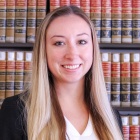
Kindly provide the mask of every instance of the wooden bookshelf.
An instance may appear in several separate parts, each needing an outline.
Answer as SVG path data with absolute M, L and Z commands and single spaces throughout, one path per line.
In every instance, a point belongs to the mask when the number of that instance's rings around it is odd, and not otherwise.
M 120 112 L 121 115 L 140 115 L 140 107 L 112 107 L 116 109 Z
M 119 44 L 116 43 L 100 43 L 99 45 L 101 49 L 108 49 L 119 50 L 117 49 L 124 50 L 122 49 L 129 50 L 127 49 L 132 50 L 140 50 L 140 44 L 128 44 L 130 43 L 126 44 L 128 43 L 122 44 L 117 43 Z M 8 48 L 16 49 L 20 47 L 21 49 L 26 48 L 26 49 L 30 48 L 34 48 L 33 47 L 34 44 L 30 43 L 0 43 L 0 49 L 6 49 L 4 48 L 10 49 Z
M 31 51 L 33 48 L 34 44 L 30 43 L 0 43 L 0 50 L 5 50 L 3 51 L 11 50 L 9 51 L 13 50 L 16 51 L 14 50 L 18 51 L 22 51 L 20 50 L 25 51 Z
M 121 49 L 129 50 L 127 49 L 134 50 L 138 50 L 139 49 L 140 51 L 140 44 L 131 44 L 127 43 L 121 44 L 117 43 L 119 44 L 115 43 L 102 43 L 100 44 L 99 44 L 101 49 L 114 49 L 114 50 L 118 49 L 122 50 Z

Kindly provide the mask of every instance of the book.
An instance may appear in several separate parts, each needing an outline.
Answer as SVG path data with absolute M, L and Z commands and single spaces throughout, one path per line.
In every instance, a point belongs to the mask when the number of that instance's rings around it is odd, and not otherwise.
M 90 18 L 95 28 L 98 41 L 98 43 L 100 43 L 101 33 L 101 0 L 93 0 L 91 1 L 90 2 Z
M 132 43 L 132 0 L 123 0 L 122 3 L 122 43 Z
M 15 42 L 24 43 L 26 42 L 26 31 L 27 15 L 27 0 L 16 0 L 15 7 Z
M 15 74 L 14 89 L 14 94 L 16 95 L 22 93 L 23 89 L 24 89 L 23 84 L 24 86 L 23 82 L 24 78 L 24 52 L 18 52 L 20 51 L 16 52 L 15 53 L 16 57 L 14 58 L 16 58 L 15 61 Z
M 70 0 L 60 0 L 60 6 L 63 6 L 68 5 L 66 6 L 70 5 Z
M 121 17 L 122 19 L 121 15 L 122 16 L 121 12 L 122 14 L 122 0 L 112 0 L 111 5 L 111 14 L 112 26 L 111 31 L 112 29 L 112 39 L 111 37 L 112 41 L 110 42 L 115 43 L 121 43 L 121 28 L 122 22 Z
M 36 20 L 36 28 L 38 29 L 39 26 L 43 19 L 45 18 L 47 9 L 47 1 L 45 0 L 37 0 L 37 5 L 36 18 L 37 22 Z
M 120 106 L 120 54 L 118 53 L 112 53 L 111 56 L 111 105 L 116 106 Z
M 103 52 L 105 53 L 101 53 L 102 66 L 103 70 L 104 78 L 107 91 L 108 95 L 108 98 L 110 102 L 111 100 L 111 53 L 107 53 Z
M 121 106 L 125 106 L 129 107 L 130 105 L 130 53 L 121 53 L 120 55 L 121 59 L 120 57 L 121 63 L 120 71 L 121 77 L 120 83 L 121 99 Z
M 121 116 L 122 124 L 123 136 L 124 140 L 129 140 L 130 129 L 129 124 L 129 116 Z
M 74 5 L 80 8 L 80 0 L 70 0 L 70 5 Z
M 138 0 L 133 0 L 132 3 L 132 25 L 133 37 L 132 42 L 135 43 L 140 43 L 140 25 L 139 27 L 140 23 L 140 1 Z
M 36 27 L 36 0 L 28 0 L 27 5 L 27 43 L 34 43 L 35 41 Z
M 0 0 L 0 43 L 4 43 L 5 41 L 5 36 L 6 32 L 5 34 L 6 24 L 6 0 Z
M 24 89 L 28 89 L 30 85 L 31 81 L 32 69 L 32 52 L 25 52 L 24 55 Z
M 131 97 L 130 95 L 131 99 L 131 106 L 140 107 L 140 54 L 138 53 L 132 53 L 130 54 L 131 66 Z
M 14 41 L 14 35 L 15 21 L 15 0 L 6 0 L 6 42 L 10 42 L 13 43 Z
M 101 43 L 111 43 L 111 0 L 102 0 L 101 5 L 102 6 L 101 9 L 101 20 L 102 18 L 101 23 Z
M 15 52 L 9 51 L 7 52 L 6 67 L 7 65 L 6 70 L 6 97 L 9 97 L 14 96 L 14 88 L 15 74 Z
M 0 109 L 1 107 L 1 106 L 3 102 L 3 101 L 5 98 L 5 89 L 6 75 L 6 52 L 2 51 L 0 51 Z
M 130 122 L 130 135 L 129 139 L 132 140 L 139 140 L 140 136 L 139 133 L 140 135 L 140 123 L 139 116 L 130 116 L 129 122 L 130 120 L 129 124 Z
M 87 16 L 90 17 L 90 0 L 80 0 L 80 5 L 81 9 L 85 12 L 83 13 L 86 13 Z
M 52 11 L 60 7 L 60 1 L 58 0 L 50 0 L 50 11 Z

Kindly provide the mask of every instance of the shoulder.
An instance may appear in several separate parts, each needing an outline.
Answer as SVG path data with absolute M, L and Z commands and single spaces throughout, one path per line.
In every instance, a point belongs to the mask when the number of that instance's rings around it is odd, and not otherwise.
M 2 140 L 6 140 L 4 139 L 13 140 L 11 139 L 19 140 L 17 139 L 21 140 L 20 136 L 21 137 L 23 137 L 24 134 L 23 134 L 25 130 L 26 122 L 25 120 L 24 122 L 24 104 L 20 98 L 21 95 L 17 95 L 15 96 L 6 98 L 3 103 L 0 111 L 0 139 Z M 23 138 L 22 140 L 24 140 Z
M 7 112 L 7 110 L 11 112 L 17 112 L 18 113 L 23 111 L 25 107 L 24 103 L 21 99 L 21 97 L 25 99 L 26 98 L 28 98 L 28 93 L 26 90 L 25 92 L 11 97 L 6 98 L 3 103 L 0 110 L 0 113 L 5 113 L 6 110 Z
M 1 107 L 0 114 L 3 115 L 7 115 L 5 116 L 9 115 L 12 116 L 10 115 L 14 116 L 18 115 L 20 113 L 24 110 L 24 106 L 25 107 L 23 102 L 20 98 L 21 95 L 19 95 L 21 94 L 10 97 L 6 98 L 3 103 Z
M 15 108 L 17 105 L 17 107 L 23 105 L 23 103 L 20 99 L 20 95 L 14 95 L 16 96 L 9 97 L 5 99 L 2 105 L 1 110 L 7 109 L 10 108 Z

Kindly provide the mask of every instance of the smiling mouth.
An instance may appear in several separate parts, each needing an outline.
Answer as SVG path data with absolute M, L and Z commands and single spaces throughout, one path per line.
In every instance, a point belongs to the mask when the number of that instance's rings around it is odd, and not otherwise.
M 63 65 L 63 67 L 67 69 L 71 69 L 71 70 L 79 68 L 81 64 L 76 64 L 78 65 Z

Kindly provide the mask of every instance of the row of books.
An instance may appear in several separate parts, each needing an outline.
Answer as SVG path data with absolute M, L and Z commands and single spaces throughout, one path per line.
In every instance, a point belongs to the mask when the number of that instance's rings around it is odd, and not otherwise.
M 101 53 L 101 57 L 104 76 L 106 86 L 109 98 L 110 101 L 113 106 L 133 106 L 140 107 L 140 54 L 138 53 Z M 2 100 L 6 97 L 12 96 L 20 93 L 23 91 L 25 82 L 27 83 L 31 80 L 25 80 L 29 75 L 30 74 L 31 76 L 31 66 L 32 52 L 18 52 L 20 51 L 14 52 L 15 51 L 11 52 L 12 51 L 5 52 L 1 51 L 0 54 L 0 99 L 3 99 Z
M 140 107 L 140 53 L 101 53 L 102 66 L 103 70 L 106 87 L 109 97 L 109 99 L 112 105 L 117 106 L 136 106 Z
M 18 42 L 23 43 L 27 42 L 30 43 L 34 43 L 36 31 L 39 25 L 46 15 L 47 7 L 47 1 L 45 0 L 0 0 L 0 42 Z
M 3 52 L 1 50 L 0 55 L 0 105 L 6 97 L 14 96 L 15 95 L 19 94 L 26 88 L 30 85 L 30 79 L 32 71 L 31 72 L 32 64 L 32 52 L 20 52 L 22 51 L 15 52 L 13 51 Z
M 89 16 L 93 23 L 95 27 L 97 33 L 98 41 L 102 43 L 140 43 L 140 1 L 138 0 L 75 0 L 77 1 L 71 0 L 50 0 L 50 9 L 51 11 L 58 7 L 65 5 L 69 5 L 70 4 L 75 5 L 79 7 Z
M 121 116 L 123 128 L 123 134 L 124 140 L 140 140 L 140 115 L 136 115 L 138 116 Z

